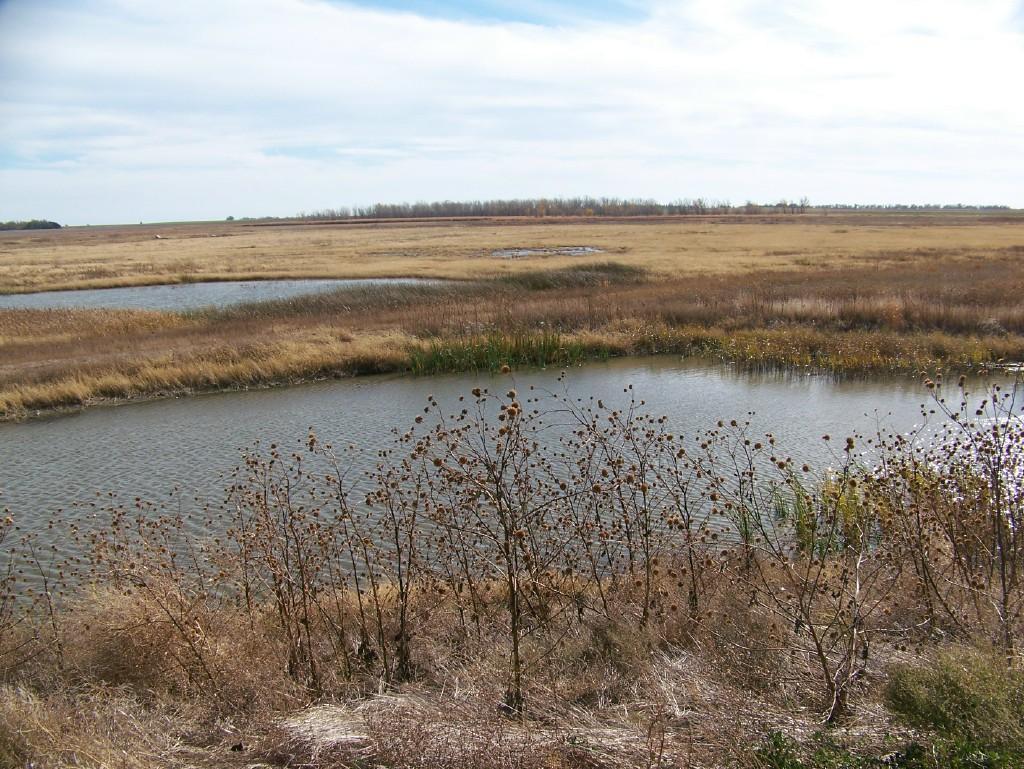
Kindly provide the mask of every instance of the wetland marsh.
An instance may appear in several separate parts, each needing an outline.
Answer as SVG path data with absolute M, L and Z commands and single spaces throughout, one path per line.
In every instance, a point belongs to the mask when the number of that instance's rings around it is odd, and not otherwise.
M 0 418 L 11 419 L 108 401 L 297 382 L 324 377 L 407 371 L 426 373 L 544 364 L 561 365 L 610 356 L 662 353 L 716 358 L 759 367 L 811 367 L 834 372 L 916 372 L 939 367 L 973 369 L 991 362 L 1024 359 L 1024 217 L 903 213 L 762 218 L 696 217 L 663 221 L 478 221 L 252 227 L 236 223 L 71 229 L 31 233 L 4 233 L 0 241 L 0 293 L 229 280 L 419 279 L 420 285 L 387 284 L 188 314 L 135 310 L 0 310 Z M 601 253 L 558 254 L 565 243 L 584 243 Z M 531 255 L 505 260 L 490 255 L 503 249 Z

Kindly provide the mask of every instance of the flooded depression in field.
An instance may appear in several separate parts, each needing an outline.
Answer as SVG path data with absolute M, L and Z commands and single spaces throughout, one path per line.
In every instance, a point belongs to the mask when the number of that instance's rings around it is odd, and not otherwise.
M 333 279 L 309 279 L 205 282 L 114 288 L 43 292 L 0 296 L 0 309 L 134 309 L 176 312 L 212 307 L 220 308 L 243 304 L 288 299 L 306 295 L 377 286 L 432 285 L 440 282 L 413 278 L 372 278 L 347 280 Z
M 492 257 L 507 259 L 516 259 L 534 256 L 582 256 L 603 253 L 603 249 L 592 246 L 565 246 L 561 247 L 528 247 L 496 249 L 491 252 Z

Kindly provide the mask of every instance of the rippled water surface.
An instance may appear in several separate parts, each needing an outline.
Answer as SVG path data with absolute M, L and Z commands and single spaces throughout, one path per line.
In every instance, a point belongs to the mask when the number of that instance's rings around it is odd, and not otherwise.
M 298 448 L 312 426 L 323 441 L 339 446 L 351 443 L 362 446 L 365 466 L 372 465 L 375 450 L 390 444 L 392 428 L 407 429 L 421 412 L 428 394 L 435 395 L 447 412 L 456 408 L 457 398 L 477 385 L 503 391 L 508 387 L 562 389 L 557 369 L 504 376 L 372 377 L 315 383 L 291 388 L 229 393 L 94 409 L 75 415 L 0 426 L 0 506 L 8 506 L 24 529 L 31 529 L 59 508 L 63 517 L 83 515 L 88 509 L 74 505 L 114 493 L 121 499 L 168 500 L 176 487 L 186 505 L 195 505 L 194 497 L 214 503 L 222 499 L 225 482 L 221 475 L 238 464 L 241 450 L 258 440 Z M 628 385 L 651 413 L 668 416 L 676 433 L 688 436 L 720 420 L 751 418 L 757 431 L 774 433 L 784 454 L 819 466 L 828 461 L 821 435 L 845 436 L 855 430 L 872 432 L 877 424 L 904 430 L 921 421 L 920 406 L 927 398 L 915 380 L 833 381 L 826 377 L 741 373 L 725 365 L 689 363 L 666 357 L 616 360 L 569 370 L 565 384 L 573 395 L 603 398 L 608 405 L 626 404 Z
M 164 285 L 68 291 L 56 291 L 11 295 L 0 295 L 0 308 L 20 309 L 89 308 L 139 309 L 166 311 L 180 311 L 211 307 L 223 307 L 242 304 L 292 298 L 298 296 L 371 286 L 432 284 L 438 282 L 415 279 L 382 279 L 338 280 L 330 279 L 204 282 Z

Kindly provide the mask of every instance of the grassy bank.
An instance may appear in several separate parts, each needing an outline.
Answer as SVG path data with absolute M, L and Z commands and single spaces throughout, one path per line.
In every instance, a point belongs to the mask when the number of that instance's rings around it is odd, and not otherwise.
M 571 365 L 622 356 L 665 354 L 731 362 L 758 370 L 799 368 L 842 374 L 912 374 L 943 369 L 966 372 L 982 369 L 985 365 L 1024 359 L 1024 336 L 964 337 L 941 333 L 848 332 L 842 335 L 798 327 L 735 331 L 720 328 L 620 322 L 610 329 L 563 334 L 545 331 L 504 333 L 448 338 L 418 339 L 399 332 L 356 335 L 336 332 L 279 342 L 209 348 L 187 355 L 156 355 L 142 360 L 81 366 L 72 374 L 8 384 L 0 390 L 0 419 L 18 419 L 38 413 L 110 402 L 257 387 L 279 386 L 317 379 L 397 372 L 419 375 L 482 371 L 496 372 L 507 366 L 515 368 Z
M 1020 487 L 1024 434 L 1012 381 L 966 399 L 944 433 L 836 437 L 821 444 L 834 470 L 821 477 L 784 459 L 787 448 L 735 421 L 683 438 L 634 400 L 606 404 L 568 394 L 537 402 L 530 393 L 467 393 L 457 404 L 432 401 L 364 478 L 350 477 L 348 455 L 310 434 L 291 447 L 254 449 L 231 477 L 226 503 L 192 512 L 146 500 L 96 506 L 87 522 L 59 527 L 58 547 L 19 537 L 12 519 L 0 524 L 0 760 L 10 766 L 233 766 L 522 768 L 741 767 L 745 769 L 1015 767 L 1024 759 L 1021 658 L 1024 499 Z M 962 391 L 932 383 L 936 410 L 954 410 Z M 870 438 L 880 454 L 872 468 L 859 464 L 859 448 Z

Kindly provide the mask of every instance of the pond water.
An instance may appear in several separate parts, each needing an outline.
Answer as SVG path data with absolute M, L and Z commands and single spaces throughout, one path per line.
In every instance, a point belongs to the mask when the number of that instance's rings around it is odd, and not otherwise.
M 155 501 L 170 499 L 177 488 L 185 505 L 216 504 L 224 498 L 225 474 L 240 463 L 241 451 L 259 439 L 265 447 L 274 441 L 284 449 L 299 449 L 311 427 L 323 441 L 339 447 L 350 443 L 360 445 L 365 469 L 374 466 L 377 450 L 391 445 L 391 429 L 409 429 L 432 393 L 447 414 L 456 409 L 457 399 L 479 385 L 500 393 L 513 386 L 522 393 L 530 386 L 559 392 L 566 386 L 573 396 L 602 398 L 609 406 L 627 405 L 629 385 L 648 413 L 667 416 L 675 433 L 689 437 L 721 420 L 751 418 L 754 431 L 774 433 L 783 454 L 819 466 L 830 461 L 822 434 L 844 437 L 855 431 L 873 432 L 878 425 L 905 431 L 921 421 L 920 405 L 928 400 L 922 386 L 913 379 L 837 381 L 821 376 L 744 373 L 726 365 L 686 362 L 670 357 L 613 360 L 568 370 L 563 386 L 557 369 L 494 376 L 468 374 L 419 378 L 393 376 L 327 381 L 288 388 L 227 393 L 92 409 L 73 415 L 0 426 L 0 508 L 8 507 L 24 530 L 31 530 L 60 509 L 59 518 L 88 515 L 89 504 L 109 501 L 111 494 L 128 503 L 136 496 Z M 839 452 L 843 441 L 830 443 Z
M 177 312 L 210 307 L 221 307 L 258 302 L 287 299 L 299 296 L 372 286 L 399 285 L 433 285 L 438 281 L 409 278 L 375 278 L 349 280 L 321 279 L 206 282 L 68 291 L 54 291 L 0 296 L 0 309 L 59 309 L 82 308 L 135 309 Z

